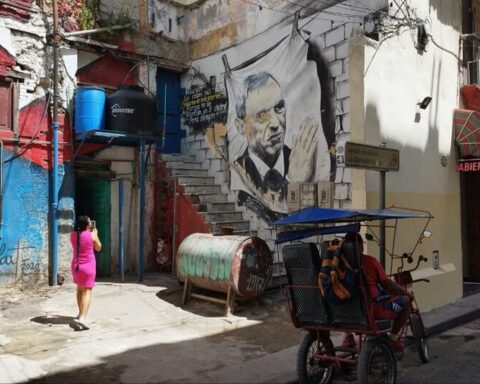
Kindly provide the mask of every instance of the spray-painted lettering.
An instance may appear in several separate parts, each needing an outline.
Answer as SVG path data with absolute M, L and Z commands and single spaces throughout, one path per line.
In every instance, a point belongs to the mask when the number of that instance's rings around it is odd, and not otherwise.
M 229 278 L 230 270 L 226 267 L 225 260 L 219 257 L 218 253 L 211 251 L 206 254 L 185 254 L 185 271 L 188 276 L 205 277 L 214 280 L 224 280 Z
M 269 266 L 265 275 L 261 275 L 265 277 L 261 277 L 255 274 L 250 274 L 247 280 L 247 286 L 246 290 L 250 292 L 259 293 L 263 292 L 265 289 L 270 278 L 272 271 L 272 266 Z
M 6 244 L 2 242 L 0 246 L 0 265 L 14 265 L 15 263 L 11 254 L 5 254 L 6 248 Z
M 41 269 L 41 261 L 39 260 L 33 260 L 29 257 L 27 258 L 22 258 L 21 265 L 21 271 L 23 275 L 29 275 L 40 271 Z

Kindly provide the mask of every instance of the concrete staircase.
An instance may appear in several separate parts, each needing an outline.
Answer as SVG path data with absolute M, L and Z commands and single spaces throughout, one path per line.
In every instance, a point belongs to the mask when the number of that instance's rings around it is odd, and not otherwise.
M 215 178 L 209 175 L 209 170 L 202 167 L 202 162 L 198 161 L 192 156 L 177 154 L 162 154 L 162 159 L 165 163 L 169 177 L 176 178 L 187 194 L 191 197 L 192 203 L 196 205 L 198 212 L 204 212 L 206 222 L 210 225 L 214 234 L 220 234 L 222 227 L 232 228 L 235 235 L 255 235 L 250 230 L 250 222 L 243 219 L 243 211 L 234 204 L 234 197 L 232 193 L 222 191 L 221 185 L 215 183 Z

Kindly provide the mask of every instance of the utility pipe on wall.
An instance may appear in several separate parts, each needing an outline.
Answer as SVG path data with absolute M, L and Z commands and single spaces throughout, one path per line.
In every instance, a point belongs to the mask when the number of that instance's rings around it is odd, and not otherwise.
M 124 179 L 120 179 L 119 182 L 119 213 L 118 211 L 119 219 L 119 261 L 118 259 L 119 267 L 119 277 L 122 282 L 124 281 L 124 243 L 123 212 L 124 188 Z
M 51 278 L 49 280 L 53 286 L 57 286 L 58 260 L 58 175 L 58 132 L 59 128 L 58 117 L 58 94 L 59 72 L 58 68 L 59 56 L 59 45 L 60 37 L 58 29 L 58 7 L 57 0 L 53 0 L 53 37 L 52 41 L 53 49 L 53 131 L 53 155 L 52 180 L 51 191 L 52 195 L 51 202 L 51 210 L 50 214 L 51 220 L 51 239 L 52 243 L 51 250 L 52 250 L 51 265 Z
M 144 267 L 144 217 L 145 193 L 145 168 L 146 164 L 145 147 L 145 139 L 142 137 L 140 140 L 140 189 L 139 224 L 139 252 L 138 275 L 138 281 L 141 282 L 143 281 Z

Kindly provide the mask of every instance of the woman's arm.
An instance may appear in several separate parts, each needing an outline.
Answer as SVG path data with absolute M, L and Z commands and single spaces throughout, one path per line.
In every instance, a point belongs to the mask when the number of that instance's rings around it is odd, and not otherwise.
M 100 250 L 101 252 L 102 245 L 99 239 L 98 234 L 97 228 L 93 228 L 92 232 L 92 238 L 94 246 L 95 251 L 99 252 Z

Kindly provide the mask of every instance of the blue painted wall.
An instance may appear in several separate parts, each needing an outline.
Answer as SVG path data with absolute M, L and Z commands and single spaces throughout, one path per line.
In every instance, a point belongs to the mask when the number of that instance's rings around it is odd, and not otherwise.
M 3 207 L 3 224 L 1 229 L 0 250 L 0 283 L 37 279 L 43 274 L 46 278 L 48 266 L 48 171 L 37 165 L 20 157 L 4 164 Z M 10 157 L 11 152 L 5 149 L 4 158 L 6 162 Z

